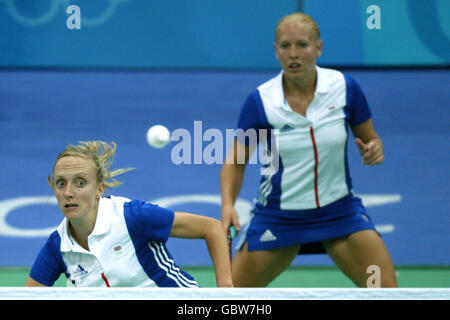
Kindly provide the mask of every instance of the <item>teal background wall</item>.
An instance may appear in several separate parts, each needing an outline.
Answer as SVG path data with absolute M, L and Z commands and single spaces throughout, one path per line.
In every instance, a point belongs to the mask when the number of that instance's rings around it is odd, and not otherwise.
M 279 67 L 272 49 L 273 31 L 277 22 L 282 16 L 300 9 L 316 19 L 322 31 L 325 52 L 318 62 L 323 65 L 347 66 L 448 66 L 450 62 L 450 0 L 226 0 L 76 0 L 0 0 L 0 67 L 13 67 L 162 68 L 206 68 L 269 69 Z M 70 15 L 65 12 L 70 4 L 77 4 L 81 10 L 81 30 L 69 30 L 65 24 Z M 371 4 L 380 8 L 380 29 L 368 29 L 366 23 L 371 15 L 366 10 Z

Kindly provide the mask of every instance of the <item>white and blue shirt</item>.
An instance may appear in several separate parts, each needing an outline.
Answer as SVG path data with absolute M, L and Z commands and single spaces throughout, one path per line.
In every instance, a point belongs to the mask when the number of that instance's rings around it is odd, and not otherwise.
M 174 217 L 174 211 L 136 200 L 132 200 L 120 197 L 111 196 L 100 199 L 98 212 L 95 226 L 88 238 L 89 251 L 80 246 L 71 237 L 69 231 L 69 222 L 66 217 L 55 231 L 49 237 L 33 265 L 30 274 L 31 278 L 45 285 L 52 286 L 63 272 L 74 286 L 95 287 L 198 287 L 197 283 L 192 277 L 177 266 L 164 244 L 168 240 Z
M 283 72 L 258 87 L 246 100 L 240 114 L 237 128 L 244 131 L 266 129 L 272 132 L 266 141 L 259 141 L 273 160 L 266 166 L 273 166 L 276 161 L 277 168 L 270 174 L 262 175 L 256 206 L 273 210 L 309 210 L 323 207 L 345 197 L 351 193 L 352 187 L 347 158 L 347 143 L 349 136 L 349 128 L 363 123 L 372 116 L 364 94 L 353 78 L 338 71 L 316 66 L 317 74 L 317 84 L 313 100 L 307 109 L 305 117 L 292 110 L 285 98 L 282 82 Z M 248 139 L 238 134 L 238 142 L 249 144 Z

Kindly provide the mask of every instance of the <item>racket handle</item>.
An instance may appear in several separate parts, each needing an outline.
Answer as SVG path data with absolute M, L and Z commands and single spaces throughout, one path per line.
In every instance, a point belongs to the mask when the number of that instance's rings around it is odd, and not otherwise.
M 235 227 L 231 225 L 227 232 L 227 240 L 229 248 L 230 261 L 231 259 L 232 261 L 232 241 L 235 236 L 236 236 L 236 231 Z
M 235 238 L 236 234 L 236 230 L 234 226 L 230 226 L 227 232 L 227 238 L 228 244 L 231 244 L 232 240 Z

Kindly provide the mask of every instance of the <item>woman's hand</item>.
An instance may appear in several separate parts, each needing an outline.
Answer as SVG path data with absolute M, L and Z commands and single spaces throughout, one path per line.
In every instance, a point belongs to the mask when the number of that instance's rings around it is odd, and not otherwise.
M 362 164 L 373 165 L 377 165 L 383 163 L 384 157 L 383 149 L 380 139 L 375 139 L 371 140 L 365 144 L 360 138 L 355 138 L 355 141 L 358 147 L 362 157 Z

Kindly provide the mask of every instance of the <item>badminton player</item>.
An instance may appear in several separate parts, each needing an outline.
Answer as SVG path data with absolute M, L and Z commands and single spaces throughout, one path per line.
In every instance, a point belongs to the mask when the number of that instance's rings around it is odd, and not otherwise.
M 116 148 L 115 142 L 110 145 L 101 141 L 88 141 L 75 146 L 70 145 L 58 156 L 53 169 L 53 177 L 49 174 L 48 181 L 56 196 L 59 208 L 65 217 L 57 229 L 50 236 L 36 258 L 25 286 L 52 286 L 63 272 L 72 285 L 87 287 L 156 287 L 199 287 L 193 277 L 178 267 L 165 245 L 169 237 L 205 239 L 215 269 L 217 287 L 232 287 L 230 260 L 225 232 L 219 220 L 207 217 L 183 212 L 176 212 L 150 203 L 113 196 L 102 197 L 106 188 L 120 185 L 114 177 L 133 168 L 109 171 Z
M 277 143 L 266 141 L 264 150 L 274 159 L 267 169 L 277 163 L 277 168 L 270 173 L 262 175 L 258 197 L 251 214 L 251 219 L 245 230 L 241 230 L 234 204 L 242 186 L 246 164 L 238 161 L 239 156 L 245 155 L 247 162 L 255 146 L 238 136 L 221 172 L 222 222 L 226 230 L 233 224 L 241 233 L 240 242 L 232 263 L 233 285 L 240 287 L 265 287 L 287 268 L 299 253 L 326 252 L 341 270 L 359 287 L 366 287 L 369 275 L 366 270 L 372 265 L 380 267 L 380 287 L 396 287 L 397 283 L 393 264 L 389 253 L 359 198 L 353 195 L 346 153 L 351 131 L 361 152 L 363 165 L 379 165 L 384 159 L 382 142 L 375 131 L 371 119 L 371 113 L 363 93 L 353 78 L 336 70 L 322 68 L 316 65 L 316 59 L 322 54 L 322 41 L 317 23 L 304 13 L 296 13 L 282 18 L 276 27 L 274 49 L 282 70 L 277 76 L 262 84 L 247 98 L 240 113 L 238 127 L 241 131 L 267 129 L 272 130 L 271 139 L 276 139 Z

